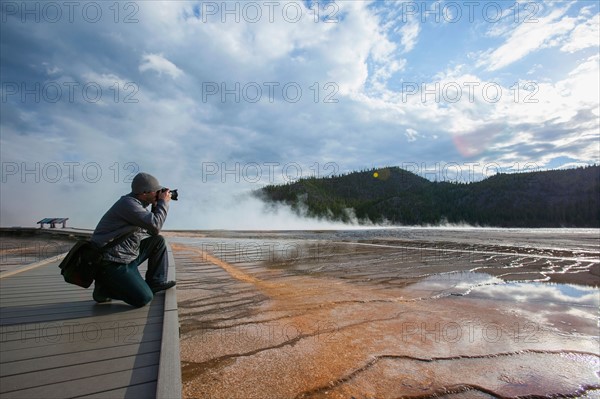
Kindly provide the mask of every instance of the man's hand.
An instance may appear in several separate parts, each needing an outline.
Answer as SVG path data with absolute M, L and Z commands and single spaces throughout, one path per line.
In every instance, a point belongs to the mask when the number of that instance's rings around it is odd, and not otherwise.
M 158 192 L 157 196 L 157 200 L 164 200 L 167 204 L 171 199 L 171 191 L 168 189 L 164 190 L 166 191 L 162 191 Z

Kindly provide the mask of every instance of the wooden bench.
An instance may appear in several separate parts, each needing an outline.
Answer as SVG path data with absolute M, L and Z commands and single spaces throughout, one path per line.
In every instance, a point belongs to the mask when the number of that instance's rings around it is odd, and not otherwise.
M 69 218 L 44 218 L 36 223 L 36 224 L 40 224 L 40 228 L 44 228 L 44 224 L 49 224 L 51 229 L 52 228 L 56 228 L 56 224 L 62 223 L 62 228 L 66 228 L 66 222 Z

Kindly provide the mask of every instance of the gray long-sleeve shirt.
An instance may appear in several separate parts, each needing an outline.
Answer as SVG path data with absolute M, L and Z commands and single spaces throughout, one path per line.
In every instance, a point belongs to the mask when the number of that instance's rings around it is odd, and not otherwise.
M 158 235 L 167 217 L 168 205 L 164 200 L 158 200 L 156 205 L 151 211 L 147 209 L 148 205 L 139 200 L 131 193 L 120 198 L 104 215 L 99 222 L 91 238 L 92 242 L 101 247 L 124 234 L 134 232 L 127 239 L 111 248 L 104 255 L 104 259 L 119 263 L 128 263 L 137 258 L 141 239 L 147 234 Z

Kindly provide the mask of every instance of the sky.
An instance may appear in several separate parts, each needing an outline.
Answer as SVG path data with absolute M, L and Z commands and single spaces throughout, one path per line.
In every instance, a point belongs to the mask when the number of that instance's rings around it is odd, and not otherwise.
M 284 229 L 340 227 L 334 223 L 297 216 L 284 206 L 268 206 L 249 194 L 269 184 L 283 184 L 311 176 L 324 177 L 397 165 L 431 180 L 476 181 L 500 172 L 507 173 L 572 167 L 600 163 L 600 13 L 597 1 L 226 1 L 1 1 L 0 20 L 0 153 L 1 159 L 0 226 L 33 226 L 44 217 L 69 217 L 69 226 L 93 229 L 104 212 L 122 195 L 129 193 L 132 176 L 141 171 L 155 175 L 164 186 L 179 189 L 179 201 L 171 203 L 165 229 Z

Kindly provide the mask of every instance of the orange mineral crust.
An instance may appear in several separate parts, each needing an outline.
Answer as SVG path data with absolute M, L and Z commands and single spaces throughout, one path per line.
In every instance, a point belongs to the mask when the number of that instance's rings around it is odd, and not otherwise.
M 412 238 L 398 233 L 382 232 L 327 233 L 221 232 L 189 237 L 170 237 L 178 268 L 178 290 L 184 398 L 385 398 L 457 395 L 464 397 L 571 396 L 600 394 L 598 335 L 598 244 L 581 237 L 561 237 L 559 249 L 550 246 L 553 237 L 530 239 L 526 246 L 493 232 L 477 232 L 476 239 L 468 240 L 470 232 L 422 234 L 412 231 Z

